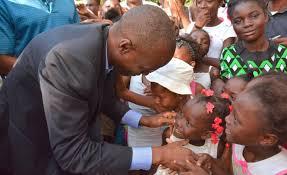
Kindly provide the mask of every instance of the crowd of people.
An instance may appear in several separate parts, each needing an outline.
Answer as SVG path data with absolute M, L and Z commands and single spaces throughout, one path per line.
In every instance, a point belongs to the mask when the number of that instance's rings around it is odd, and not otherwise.
M 279 175 L 287 175 L 287 6 L 287 0 L 194 0 L 187 6 L 185 0 L 161 0 L 157 3 L 145 0 L 32 0 L 0 0 L 0 100 L 0 175 L 74 175 L 78 174 L 99 175 Z

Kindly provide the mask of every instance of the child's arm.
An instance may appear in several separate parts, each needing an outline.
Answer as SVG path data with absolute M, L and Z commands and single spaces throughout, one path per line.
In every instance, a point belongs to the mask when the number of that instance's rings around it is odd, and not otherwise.
M 188 29 L 187 28 L 189 25 L 190 24 L 189 17 L 185 12 L 184 10 L 184 6 L 182 4 L 180 0 L 169 0 L 169 3 L 172 14 L 175 17 L 179 17 L 181 21 L 184 28 L 184 29 Z
M 151 96 L 147 96 L 141 95 L 131 91 L 128 89 L 131 77 L 124 76 L 118 75 L 117 78 L 116 86 L 116 90 L 118 97 L 123 99 L 124 100 L 129 101 L 131 102 L 139 105 L 148 107 L 157 110 L 155 111 L 160 111 L 159 107 L 154 102 L 154 98 Z
M 228 149 L 227 152 L 224 152 L 221 159 L 215 159 L 208 154 L 198 154 L 199 157 L 196 163 L 196 165 L 201 167 L 207 171 L 212 172 L 213 175 L 230 175 L 233 173 L 229 171 L 231 170 L 230 165 L 228 161 L 226 160 L 229 160 L 229 156 L 231 161 L 231 153 L 230 155 Z M 222 159 L 223 157 L 227 159 Z

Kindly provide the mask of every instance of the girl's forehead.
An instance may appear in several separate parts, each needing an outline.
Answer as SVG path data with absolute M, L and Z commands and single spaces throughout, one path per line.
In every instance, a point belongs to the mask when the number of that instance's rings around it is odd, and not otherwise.
M 248 13 L 258 10 L 256 11 L 264 11 L 257 2 L 253 1 L 245 1 L 247 2 L 242 2 L 236 5 L 234 8 L 233 15 L 232 13 L 231 17 L 235 15 L 245 14 L 249 14 Z
M 250 91 L 246 90 L 242 91 L 244 92 L 239 93 L 236 99 L 233 103 L 234 109 L 239 113 L 241 113 L 245 115 L 246 116 L 255 114 L 259 115 L 259 112 L 262 111 L 263 107 L 260 102 L 258 98 Z
M 206 114 L 206 112 L 205 103 L 203 102 L 193 101 L 193 100 L 189 102 L 188 101 L 188 105 L 185 105 L 183 109 L 183 111 L 187 116 L 188 117 L 200 117 Z

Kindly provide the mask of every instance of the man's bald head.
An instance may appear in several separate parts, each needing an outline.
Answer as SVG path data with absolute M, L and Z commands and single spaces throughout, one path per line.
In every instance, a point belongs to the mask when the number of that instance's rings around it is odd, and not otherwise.
M 127 70 L 126 74 L 132 74 L 136 73 L 149 72 L 158 68 L 162 66 L 168 62 L 172 58 L 175 48 L 175 33 L 174 29 L 173 24 L 169 18 L 164 11 L 157 7 L 149 5 L 143 5 L 138 7 L 133 8 L 123 15 L 121 19 L 111 27 L 111 33 L 114 33 L 112 41 L 115 46 L 124 45 L 131 53 L 124 55 L 125 52 L 113 53 L 110 56 L 119 58 L 128 62 L 132 60 L 144 68 L 141 72 L 134 72 L 137 69 Z M 124 70 L 126 65 L 122 65 Z M 117 44 L 114 42 L 118 42 Z M 125 69 L 129 69 L 128 67 Z

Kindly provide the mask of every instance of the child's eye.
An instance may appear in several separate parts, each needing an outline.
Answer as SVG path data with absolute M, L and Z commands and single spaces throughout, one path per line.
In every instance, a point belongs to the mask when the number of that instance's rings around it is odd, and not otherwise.
M 186 121 L 186 126 L 189 127 L 190 125 L 189 121 Z
M 256 14 L 252 14 L 251 17 L 253 19 L 257 18 L 259 15 L 258 13 L 254 13 Z
M 236 19 L 232 22 L 237 25 L 241 23 L 242 20 L 240 19 Z

